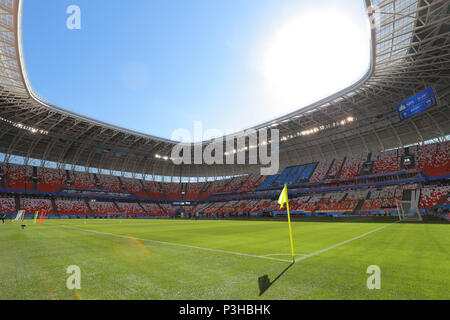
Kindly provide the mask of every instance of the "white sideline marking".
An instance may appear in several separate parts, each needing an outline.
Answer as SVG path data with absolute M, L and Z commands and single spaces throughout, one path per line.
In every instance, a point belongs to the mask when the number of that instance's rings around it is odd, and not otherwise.
M 150 239 L 136 238 L 137 239 L 144 242 L 150 242 L 173 246 L 177 246 L 207 251 L 222 253 L 255 258 L 265 259 L 278 261 L 285 262 L 292 262 L 292 260 L 281 259 L 270 257 L 276 255 L 285 255 L 283 254 L 273 254 L 265 255 L 261 256 L 237 252 L 224 250 L 207 248 L 178 243 L 174 243 Z M 309 258 L 343 245 L 371 234 L 377 232 L 394 224 L 400 222 L 398 221 L 392 223 L 368 232 L 353 238 L 344 241 L 324 249 L 315 252 L 311 254 L 306 254 L 299 258 L 295 259 L 295 263 L 296 262 Z M 73 227 L 67 226 L 62 225 L 63 228 L 71 229 L 81 231 L 123 238 L 129 238 L 128 236 L 117 234 Z
M 195 246 L 184 244 L 167 242 L 163 241 L 154 240 L 150 239 L 136 238 L 137 239 L 144 242 L 151 242 L 156 243 L 173 246 L 188 247 L 186 248 L 196 249 L 215 252 L 222 253 L 230 254 L 234 255 L 251 257 L 256 258 L 286 262 L 291 262 L 291 260 L 280 259 L 267 256 L 261 256 L 243 253 L 238 252 L 207 248 Z M 89 230 L 80 228 L 65 226 L 61 227 L 71 229 L 82 231 L 99 234 L 112 236 L 117 237 L 126 238 L 130 237 L 123 235 L 97 231 L 95 230 Z
M 271 254 L 263 255 L 262 257 L 278 256 L 292 256 L 292 254 L 290 253 L 279 253 L 275 254 Z M 295 253 L 295 256 L 304 256 L 308 254 L 301 254 Z
M 392 223 L 376 229 L 345 241 L 339 243 L 329 247 L 304 256 L 296 259 L 295 262 L 297 262 L 314 256 L 319 254 L 333 249 L 348 243 L 366 236 L 375 232 L 377 232 L 394 224 L 400 222 L 398 221 Z

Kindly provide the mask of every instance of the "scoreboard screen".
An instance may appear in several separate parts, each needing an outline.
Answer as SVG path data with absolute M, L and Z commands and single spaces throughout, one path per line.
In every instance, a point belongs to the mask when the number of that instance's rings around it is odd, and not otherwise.
M 437 105 L 437 101 L 436 96 L 432 87 L 430 87 L 403 102 L 397 105 L 397 109 L 401 122 L 415 116 Z

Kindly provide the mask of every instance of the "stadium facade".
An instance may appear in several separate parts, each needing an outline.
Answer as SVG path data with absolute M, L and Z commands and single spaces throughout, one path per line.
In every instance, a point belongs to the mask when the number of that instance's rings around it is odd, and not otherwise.
M 87 205 L 79 214 L 95 214 L 111 212 L 126 214 L 124 202 L 146 216 L 154 210 L 162 214 L 172 214 L 177 210 L 172 202 L 189 201 L 201 206 L 202 212 L 229 214 L 251 212 L 272 212 L 270 201 L 283 183 L 289 183 L 292 194 L 300 199 L 298 212 L 378 212 L 395 208 L 395 201 L 411 196 L 411 190 L 434 188 L 432 206 L 446 205 L 448 196 L 448 137 L 450 133 L 450 2 L 443 0 L 399 0 L 365 1 L 371 26 L 371 61 L 367 73 L 355 84 L 307 107 L 250 129 L 257 130 L 275 128 L 280 132 L 280 173 L 269 177 L 259 176 L 260 165 L 187 164 L 175 165 L 171 159 L 171 151 L 178 142 L 125 129 L 77 114 L 46 102 L 35 93 L 28 78 L 22 44 L 22 14 L 23 0 L 0 0 L 0 151 L 3 155 L 0 174 L 0 191 L 5 199 L 3 209 L 13 206 L 14 210 L 29 206 L 28 202 L 43 201 L 42 207 L 56 214 L 63 208 L 58 202 L 78 199 L 82 206 L 86 199 Z M 397 105 L 431 86 L 438 105 L 403 121 L 399 116 Z M 391 200 L 375 208 L 365 204 L 383 197 L 369 188 L 386 188 L 383 194 Z M 97 212 L 88 202 L 94 199 L 111 203 Z M 339 192 L 330 197 L 316 196 L 327 192 Z M 259 143 L 255 146 L 248 141 L 245 148 L 260 148 Z M 12 162 L 18 157 L 24 161 L 21 165 Z M 204 149 L 211 141 L 204 141 L 200 144 Z M 347 208 L 337 210 L 336 202 Z M 329 209 L 324 209 L 330 202 L 335 204 Z M 29 212 L 37 209 L 31 203 Z M 421 196 L 420 203 L 425 204 L 425 198 Z M 309 201 L 311 209 L 304 210 Z

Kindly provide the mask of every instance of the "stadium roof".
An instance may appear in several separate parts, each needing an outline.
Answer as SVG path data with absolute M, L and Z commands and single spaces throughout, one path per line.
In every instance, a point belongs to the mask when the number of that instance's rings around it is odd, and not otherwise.
M 449 2 L 445 0 L 364 0 L 368 10 L 368 17 L 374 25 L 371 35 L 371 67 L 361 80 L 344 90 L 300 110 L 251 129 L 276 128 L 280 130 L 280 168 L 300 163 L 306 163 L 366 152 L 374 152 L 423 142 L 430 139 L 441 139 L 450 134 L 450 35 Z M 26 162 L 30 159 L 55 162 L 62 166 L 66 164 L 147 175 L 190 177 L 228 176 L 256 172 L 258 165 L 176 165 L 170 160 L 171 151 L 176 142 L 122 128 L 80 115 L 47 103 L 34 92 L 28 79 L 22 45 L 22 10 L 23 0 L 0 0 L 0 152 L 5 153 L 7 162 L 14 155 L 24 157 Z M 402 122 L 397 114 L 396 104 L 432 85 L 439 99 L 439 106 L 413 118 Z

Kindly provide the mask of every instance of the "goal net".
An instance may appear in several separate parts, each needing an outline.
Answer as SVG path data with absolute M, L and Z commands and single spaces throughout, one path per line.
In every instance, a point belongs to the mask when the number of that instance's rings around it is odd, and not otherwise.
M 399 220 L 402 221 L 423 221 L 422 217 L 417 206 L 411 201 L 397 201 L 397 205 Z
M 19 210 L 16 216 L 14 221 L 23 221 L 25 217 L 25 215 L 24 217 L 25 211 L 23 210 Z

